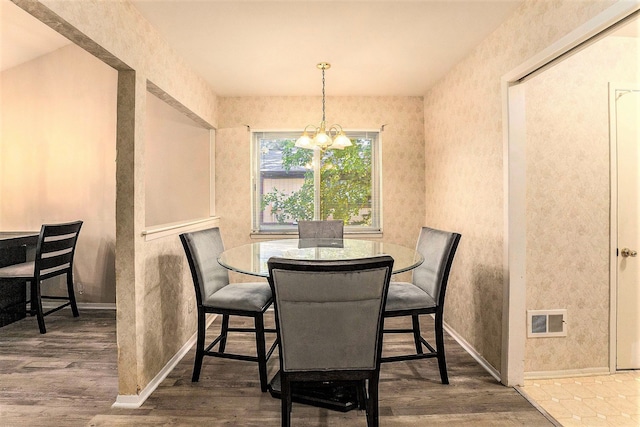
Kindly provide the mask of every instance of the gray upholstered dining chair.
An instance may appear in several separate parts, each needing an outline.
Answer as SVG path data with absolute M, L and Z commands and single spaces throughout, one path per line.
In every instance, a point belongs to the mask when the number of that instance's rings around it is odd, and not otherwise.
M 363 259 L 343 261 L 305 261 L 273 257 L 268 261 L 269 271 L 269 282 L 272 288 L 280 354 L 280 369 L 282 426 L 289 426 L 291 421 L 292 397 L 292 385 L 302 382 L 330 381 L 356 383 L 367 412 L 367 426 L 378 426 L 378 390 L 383 323 L 384 306 L 393 266 L 393 259 L 389 255 Z
M 213 228 L 181 234 L 180 238 L 184 248 L 189 265 L 195 290 L 197 306 L 197 334 L 196 353 L 192 378 L 192 382 L 198 382 L 204 357 L 208 356 L 255 362 L 258 363 L 261 391 L 267 391 L 267 362 L 276 347 L 275 340 L 267 353 L 265 345 L 265 332 L 275 333 L 275 329 L 264 329 L 264 314 L 273 301 L 270 287 L 267 282 L 239 283 L 230 284 L 228 271 L 218 263 L 217 258 L 225 250 L 219 228 Z M 255 332 L 256 346 L 256 356 L 225 352 L 227 337 L 230 332 Z M 206 313 L 222 314 L 221 333 L 205 347 L 206 335 Z M 254 319 L 254 328 L 229 327 L 230 316 L 250 317 Z M 217 343 L 218 351 L 212 350 Z
M 443 328 L 443 316 L 448 277 L 461 235 L 457 233 L 443 231 L 427 227 L 422 227 L 418 241 L 416 250 L 424 256 L 424 262 L 412 272 L 412 282 L 391 282 L 385 310 L 385 317 L 391 317 L 410 316 L 412 320 L 412 328 L 385 329 L 383 333 L 409 333 L 413 334 L 416 352 L 411 354 L 383 357 L 381 363 L 437 357 L 441 380 L 443 384 L 449 384 L 445 354 Z M 436 344 L 435 348 L 422 337 L 420 330 L 419 316 L 425 314 L 435 314 L 435 336 Z M 424 347 L 429 351 L 424 353 Z
M 43 224 L 41 228 L 36 248 L 35 260 L 7 266 L 0 268 L 0 285 L 4 282 L 30 282 L 29 314 L 36 315 L 40 333 L 45 335 L 46 331 L 44 317 L 65 307 L 70 306 L 74 317 L 79 317 L 74 291 L 73 274 L 73 264 L 77 240 L 83 221 L 77 221 L 61 224 Z M 42 281 L 61 275 L 66 275 L 67 296 L 51 295 L 42 295 Z M 42 299 L 57 300 L 64 300 L 65 302 L 45 312 L 42 303 Z
M 314 239 L 321 238 L 342 239 L 344 232 L 344 222 L 341 220 L 305 221 L 298 221 L 298 231 L 300 239 Z

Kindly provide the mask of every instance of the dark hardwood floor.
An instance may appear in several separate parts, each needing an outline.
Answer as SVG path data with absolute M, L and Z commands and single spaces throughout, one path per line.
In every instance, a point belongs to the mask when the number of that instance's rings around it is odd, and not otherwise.
M 193 348 L 139 409 L 111 409 L 117 395 L 115 312 L 82 310 L 80 318 L 73 318 L 67 309 L 47 317 L 47 335 L 39 335 L 35 318 L 28 318 L 0 329 L 0 426 L 274 426 L 280 426 L 280 401 L 260 391 L 256 364 L 232 360 L 205 358 L 200 383 L 190 383 L 194 352 Z M 381 426 L 415 426 L 438 425 L 461 426 L 550 426 L 555 424 L 548 419 L 514 389 L 500 385 L 451 338 L 447 336 L 450 385 L 440 385 L 436 360 L 427 360 L 386 364 L 381 369 L 380 402 Z M 291 422 L 295 426 L 366 426 L 365 412 L 355 411 L 343 413 L 294 403 Z M 390 335 L 385 342 L 385 352 L 401 351 L 409 344 L 408 337 Z M 227 348 L 254 350 L 250 335 L 242 334 L 230 340 Z M 277 370 L 277 356 L 270 361 L 269 376 Z M 431 326 L 428 318 L 423 323 L 426 332 Z M 210 327 L 217 331 L 219 319 Z M 274 325 L 271 312 L 267 322 Z

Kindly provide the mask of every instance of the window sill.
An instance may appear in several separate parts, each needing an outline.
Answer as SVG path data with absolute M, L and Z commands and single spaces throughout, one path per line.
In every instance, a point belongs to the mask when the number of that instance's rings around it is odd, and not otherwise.
M 267 231 L 261 231 L 255 232 L 255 231 L 250 233 L 250 239 L 268 239 L 272 240 L 281 239 L 298 239 L 298 231 L 293 231 L 288 232 L 282 231 L 275 231 L 271 232 Z M 364 231 L 360 232 L 348 231 L 345 230 L 344 234 L 344 238 L 361 239 L 368 239 L 383 238 L 383 231 Z

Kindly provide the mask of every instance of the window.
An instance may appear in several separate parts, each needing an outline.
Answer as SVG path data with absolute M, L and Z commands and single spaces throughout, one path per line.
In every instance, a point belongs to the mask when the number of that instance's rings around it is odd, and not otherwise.
M 324 152 L 294 147 L 300 132 L 252 132 L 254 160 L 254 182 L 253 231 L 266 232 L 283 232 L 297 230 L 297 220 L 313 220 L 342 219 L 345 223 L 345 232 L 372 232 L 381 230 L 380 181 L 380 136 L 378 131 L 350 131 L 346 133 L 353 145 L 342 150 L 330 149 Z

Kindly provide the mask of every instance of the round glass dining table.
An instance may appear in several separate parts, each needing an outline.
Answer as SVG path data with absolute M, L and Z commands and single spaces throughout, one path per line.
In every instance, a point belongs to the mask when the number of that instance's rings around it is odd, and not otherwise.
M 281 240 L 262 241 L 231 248 L 226 250 L 217 258 L 220 265 L 232 271 L 255 276 L 265 277 L 269 276 L 267 262 L 272 256 L 301 260 L 349 260 L 366 258 L 381 255 L 388 255 L 394 258 L 393 274 L 405 272 L 417 267 L 424 261 L 423 256 L 414 249 L 395 244 L 373 241 L 354 239 L 283 239 Z

